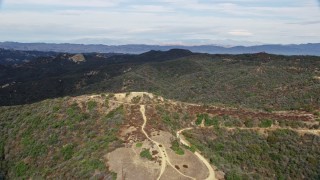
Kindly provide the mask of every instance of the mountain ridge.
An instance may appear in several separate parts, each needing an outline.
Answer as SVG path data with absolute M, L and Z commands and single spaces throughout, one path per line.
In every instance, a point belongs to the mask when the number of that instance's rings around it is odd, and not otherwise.
M 152 51 L 138 55 L 124 54 L 110 54 L 88 53 L 84 54 L 86 61 L 81 63 L 76 63 L 70 60 L 73 54 L 63 53 L 47 57 L 37 56 L 29 62 L 22 62 L 21 64 L 5 65 L 0 68 L 4 69 L 0 73 L 0 105 L 9 105 L 24 104 L 50 98 L 79 95 L 89 93 L 139 91 L 148 91 L 169 98 L 187 102 L 211 104 L 220 103 L 232 106 L 238 106 L 268 110 L 279 109 L 285 110 L 300 109 L 311 111 L 319 106 L 320 99 L 318 98 L 319 90 L 319 57 L 315 56 L 283 56 L 264 53 L 235 55 L 214 55 L 192 52 L 178 49 L 164 52 L 158 51 Z
M 73 44 L 65 43 L 61 44 L 49 43 L 29 43 L 7 42 L 0 42 L 0 48 L 30 51 L 51 51 L 56 52 L 79 53 L 116 53 L 135 54 L 139 54 L 147 52 L 153 50 L 157 50 L 166 51 L 172 49 L 184 49 L 189 50 L 195 53 L 223 54 L 238 54 L 255 53 L 264 52 L 272 54 L 287 55 L 313 55 L 320 56 L 320 43 L 296 44 L 281 45 L 279 44 L 271 44 L 251 46 L 240 46 L 226 47 L 214 45 L 201 45 L 193 46 L 171 45 L 149 45 L 139 44 L 117 45 L 90 44 Z

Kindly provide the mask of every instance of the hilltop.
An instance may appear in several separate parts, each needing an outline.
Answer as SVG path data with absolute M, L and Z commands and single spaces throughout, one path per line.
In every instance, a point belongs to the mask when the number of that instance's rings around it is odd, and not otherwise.
M 1 156 L 0 172 L 10 179 L 46 178 L 45 179 L 67 178 L 86 179 L 90 178 L 107 179 L 134 179 L 138 178 L 157 179 L 190 179 L 275 178 L 300 178 L 317 179 L 318 175 L 320 134 L 319 115 L 301 112 L 270 113 L 219 106 L 207 106 L 171 100 L 145 92 L 129 92 L 116 94 L 105 93 L 47 100 L 32 104 L 8 107 L 0 107 L 1 139 L 0 148 Z

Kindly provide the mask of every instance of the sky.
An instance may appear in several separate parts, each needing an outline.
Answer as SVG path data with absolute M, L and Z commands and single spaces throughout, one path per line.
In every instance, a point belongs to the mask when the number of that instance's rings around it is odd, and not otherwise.
M 170 44 L 189 45 L 214 44 L 234 45 L 281 44 L 320 43 L 320 4 L 318 0 L 0 0 L 0 41 L 35 42 L 64 43 L 107 44 L 111 45 L 128 44 L 155 44 L 166 45 Z

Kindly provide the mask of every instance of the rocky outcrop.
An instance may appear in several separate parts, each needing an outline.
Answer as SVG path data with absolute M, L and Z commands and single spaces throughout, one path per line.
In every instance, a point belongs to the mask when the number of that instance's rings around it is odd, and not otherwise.
M 85 62 L 86 60 L 83 54 L 77 54 L 75 55 L 71 57 L 70 56 L 70 60 L 71 60 L 76 63 L 79 64 L 82 62 Z

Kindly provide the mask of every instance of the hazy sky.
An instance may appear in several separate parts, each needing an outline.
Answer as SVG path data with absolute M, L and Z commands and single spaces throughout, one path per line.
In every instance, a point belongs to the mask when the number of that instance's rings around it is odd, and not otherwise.
M 280 43 L 284 44 L 297 43 L 320 43 L 320 9 L 318 0 L 4 0 L 0 1 L 0 41 L 41 42 L 67 42 L 90 43 L 120 44 L 135 43 L 160 44 L 196 44 L 225 43 L 233 40 L 243 42 Z

